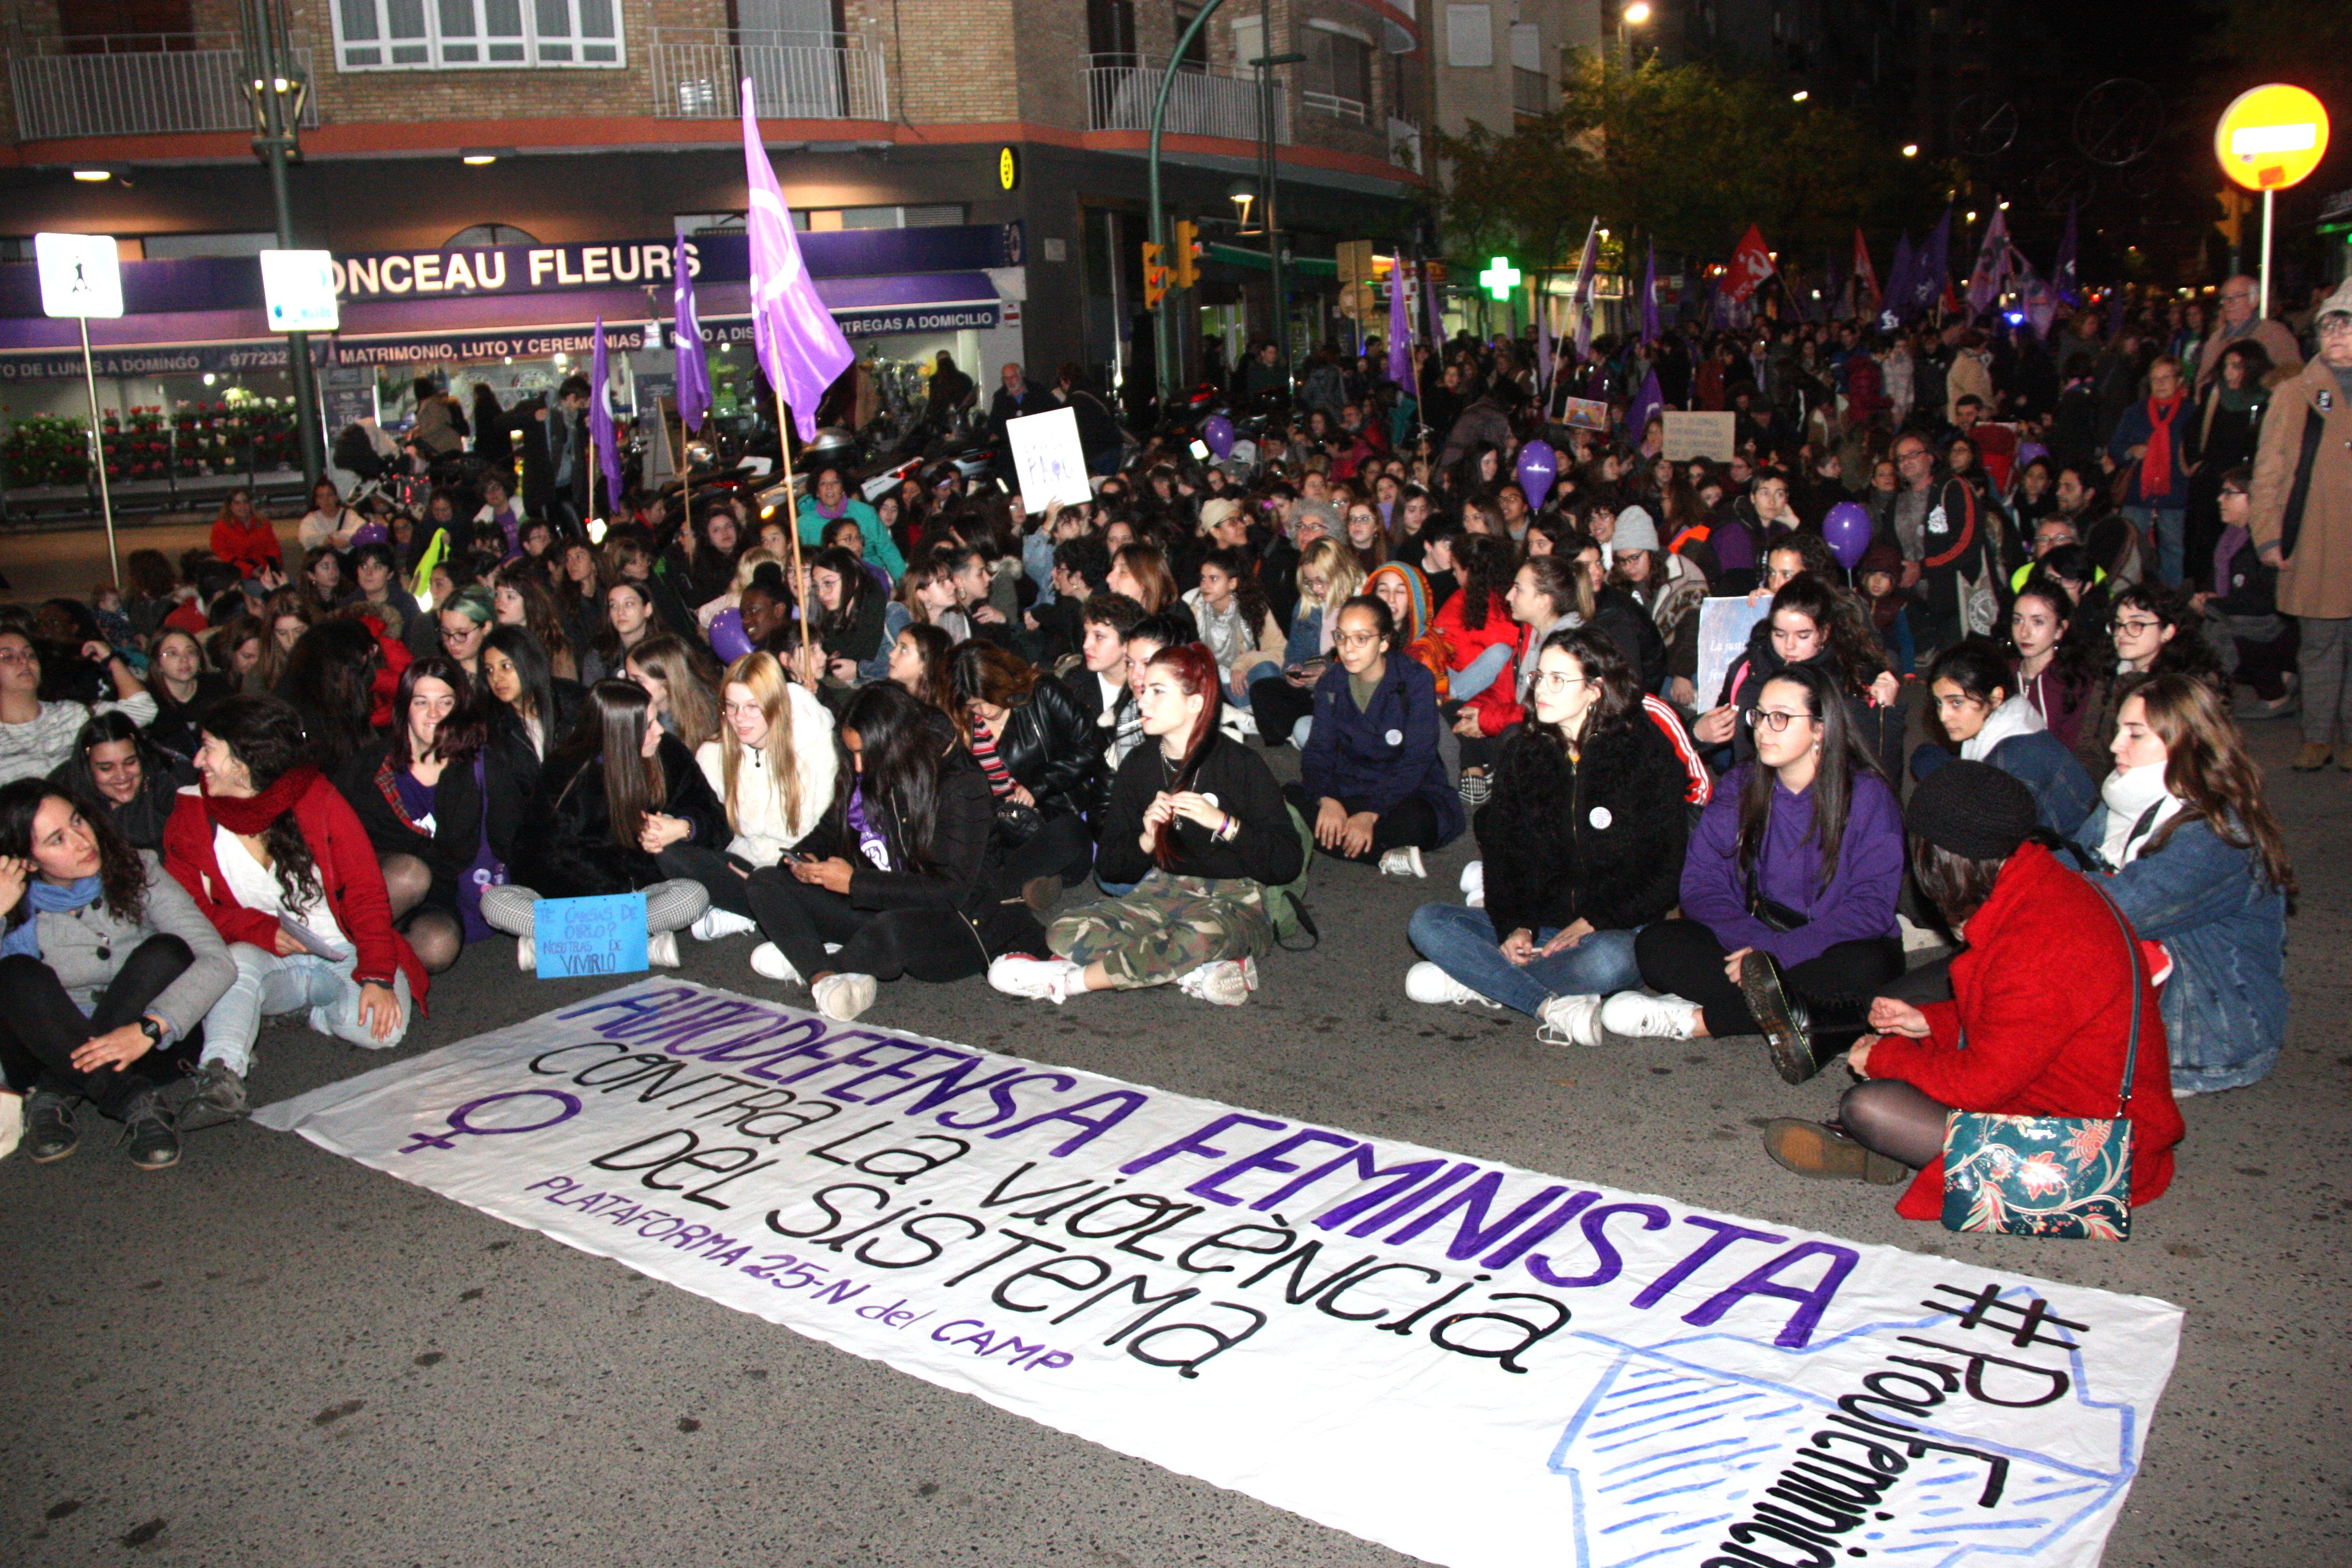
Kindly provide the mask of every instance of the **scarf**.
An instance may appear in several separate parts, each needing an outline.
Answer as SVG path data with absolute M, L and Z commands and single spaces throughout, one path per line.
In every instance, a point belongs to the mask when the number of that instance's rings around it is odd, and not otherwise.
M 2213 552 L 2213 574 L 2211 579 L 2217 598 L 2227 599 L 2233 590 L 2232 566 L 2237 554 L 2250 543 L 2250 531 L 2245 525 L 2231 525 L 2225 528 Z
M 255 837 L 266 831 L 272 823 L 292 807 L 321 775 L 309 765 L 297 765 L 279 777 L 269 787 L 250 797 L 232 798 L 218 796 L 205 789 L 199 795 L 208 816 L 215 825 L 241 837 Z
M 1419 640 L 1428 628 L 1431 616 L 1429 585 L 1423 573 L 1408 563 L 1392 561 L 1375 568 L 1367 580 L 1363 593 L 1376 595 L 1379 583 L 1384 576 L 1394 577 L 1405 584 L 1409 595 L 1410 624 L 1398 626 L 1400 647 Z
M 2184 802 L 2168 793 L 2165 781 L 2166 763 L 2160 762 L 2130 768 L 2117 768 L 2104 783 L 2100 795 L 2108 813 L 2100 851 L 2109 867 L 2120 870 L 2148 841 L 2158 829 L 2184 808 Z
M 84 908 L 98 900 L 102 890 L 100 878 L 94 875 L 60 886 L 37 879 L 28 879 L 26 892 L 29 910 L 26 918 L 0 938 L 0 956 L 21 954 L 37 959 L 41 956 L 37 931 L 37 915 L 47 912 L 66 912 Z
M 2156 497 L 2168 497 L 2172 489 L 2173 463 L 2172 422 L 2185 405 L 2185 396 L 2178 392 L 2170 400 L 2162 403 L 2151 397 L 2146 406 L 2151 427 L 2142 459 L 2138 485 L 2139 499 L 2144 502 Z

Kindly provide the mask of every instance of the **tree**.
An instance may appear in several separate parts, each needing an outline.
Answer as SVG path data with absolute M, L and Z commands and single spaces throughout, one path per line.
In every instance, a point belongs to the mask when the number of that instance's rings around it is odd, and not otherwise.
M 1726 254 L 1749 223 L 1759 225 L 1772 244 L 1811 256 L 1849 245 L 1853 227 L 1924 223 L 1940 207 L 1934 171 L 1916 167 L 1852 117 L 1832 107 L 1793 103 L 1783 89 L 1762 81 L 1725 76 L 1706 65 L 1623 64 L 1582 49 L 1566 54 L 1561 103 L 1503 138 L 1475 124 L 1463 137 L 1437 134 L 1434 144 L 1445 179 L 1440 210 L 1451 250 L 1463 257 L 1507 252 L 1530 267 L 1570 266 L 1592 216 L 1617 232 L 1642 231 L 1664 249 L 1712 256 Z

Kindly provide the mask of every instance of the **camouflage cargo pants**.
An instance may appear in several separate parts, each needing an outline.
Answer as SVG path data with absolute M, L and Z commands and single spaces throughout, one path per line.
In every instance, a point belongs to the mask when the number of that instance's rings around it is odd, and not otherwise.
M 1264 909 L 1264 889 L 1258 882 L 1244 879 L 1213 880 L 1153 871 L 1127 896 L 1096 901 L 1052 921 L 1047 933 L 1048 947 L 1057 955 L 1085 966 L 1099 960 L 1118 988 L 1138 988 L 1167 984 L 1205 963 L 1267 954 L 1276 946 L 1276 932 Z

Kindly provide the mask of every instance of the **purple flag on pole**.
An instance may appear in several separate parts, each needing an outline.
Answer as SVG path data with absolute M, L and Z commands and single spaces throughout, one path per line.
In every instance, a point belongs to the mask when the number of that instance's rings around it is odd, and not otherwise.
M 608 357 L 604 324 L 600 313 L 596 319 L 591 375 L 590 433 L 597 450 L 598 463 L 606 484 L 605 506 L 608 515 L 619 509 L 624 489 L 622 464 L 608 395 Z
M 1591 222 L 1580 257 L 1571 298 L 1571 308 L 1575 312 L 1575 347 L 1577 363 L 1580 367 L 1589 353 L 1591 333 L 1591 308 L 1597 259 L 1598 232 L 1596 216 Z
M 749 200 L 747 216 L 750 243 L 751 310 L 757 356 L 778 395 L 792 410 L 793 422 L 804 442 L 815 437 L 817 408 L 830 384 L 854 363 L 855 354 L 814 289 L 795 237 L 788 207 L 759 134 L 753 80 L 746 76 L 740 88 Z
M 1658 342 L 1663 336 L 1657 300 L 1654 243 L 1654 238 L 1648 245 L 1648 255 L 1643 289 L 1642 311 L 1642 331 L 1643 344 Z
M 1949 287 L 1949 240 L 1952 215 L 1948 205 L 1926 244 L 1915 256 L 1916 271 L 1911 303 L 1913 314 L 1924 313 L 1935 308 Z
M 1972 316 L 1990 309 L 1999 297 L 2007 271 L 2009 242 L 2005 213 L 1997 205 L 1967 286 L 1966 300 Z
M 1645 377 L 1628 411 L 1626 429 L 1629 441 L 1638 447 L 1643 440 L 1650 419 L 1663 413 L 1664 407 L 1662 389 L 1654 368 Z
M 1901 234 L 1880 304 L 1880 321 L 1884 329 L 1892 330 L 1900 326 L 1909 314 L 1910 297 L 1915 280 L 1916 265 L 1913 247 L 1907 234 Z
M 1390 302 L 1388 373 L 1391 379 L 1408 393 L 1418 396 L 1412 357 L 1412 335 L 1404 282 L 1406 261 L 1401 253 L 1392 267 Z
M 2058 297 L 2070 305 L 2077 303 L 2077 203 L 2071 199 L 2066 222 L 2059 246 L 2050 286 Z
M 685 236 L 677 238 L 673 263 L 675 320 L 677 396 L 683 428 L 688 435 L 701 427 L 708 416 L 713 401 L 705 347 L 701 339 Z

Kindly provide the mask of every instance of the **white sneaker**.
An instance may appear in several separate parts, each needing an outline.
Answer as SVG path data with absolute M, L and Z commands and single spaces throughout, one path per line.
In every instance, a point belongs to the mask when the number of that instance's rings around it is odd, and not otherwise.
M 1062 1004 L 1070 996 L 1083 990 L 1083 967 L 1066 959 L 1053 957 L 1039 958 L 1021 953 L 1005 953 L 992 961 L 986 974 L 992 988 L 1014 996 Z
M 854 1021 L 874 1003 L 878 992 L 878 984 L 873 975 L 856 973 L 836 973 L 819 981 L 812 988 L 813 1000 L 817 1010 L 825 1016 L 842 1022 Z
M 1549 998 L 1539 1010 L 1537 1037 L 1540 1044 L 1595 1047 L 1604 1044 L 1601 1016 L 1602 998 L 1596 994 L 1573 994 Z
M 690 929 L 692 936 L 698 942 L 710 942 L 757 931 L 759 927 L 754 920 L 714 905 L 694 921 Z
M 1176 984 L 1185 994 L 1217 1005 L 1234 1006 L 1244 1005 L 1258 984 L 1254 958 L 1246 956 L 1240 960 L 1215 961 L 1197 967 L 1178 977 Z
M 1410 967 L 1405 979 L 1405 991 L 1410 1000 L 1429 1005 L 1475 1005 L 1494 1010 L 1501 1005 L 1459 982 L 1433 962 L 1421 961 Z
M 1611 996 L 1601 1005 L 1597 1022 L 1609 1033 L 1628 1037 L 1686 1040 L 1695 1037 L 1703 1014 L 1699 1005 L 1672 994 L 1652 995 L 1637 990 L 1626 990 Z
M 525 973 L 536 973 L 535 940 L 531 935 L 518 936 L 516 953 L 519 969 Z
M 805 984 L 802 976 L 775 943 L 763 942 L 753 948 L 750 956 L 750 967 L 757 973 L 771 980 L 792 984 Z
M 1462 870 L 1459 885 L 1464 894 L 1466 907 L 1485 908 L 1485 881 L 1483 859 L 1469 862 Z
M 677 968 L 681 964 L 677 934 L 673 930 L 649 933 L 647 941 L 647 954 L 649 964 L 656 967 Z
M 0 1159 L 5 1159 L 18 1147 L 24 1125 L 23 1110 L 24 1097 L 11 1091 L 0 1090 Z
M 1418 879 L 1425 879 L 1427 875 L 1420 847 L 1409 846 L 1389 851 L 1383 854 L 1379 865 L 1381 874 L 1391 876 L 1409 876 Z

